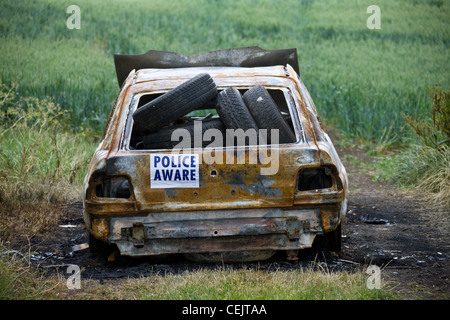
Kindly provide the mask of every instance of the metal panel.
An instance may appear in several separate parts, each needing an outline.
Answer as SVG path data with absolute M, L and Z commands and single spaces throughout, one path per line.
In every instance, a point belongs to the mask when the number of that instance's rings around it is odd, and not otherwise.
M 284 65 L 290 64 L 299 75 L 299 70 L 297 54 L 296 49 L 264 50 L 257 46 L 251 47 L 235 48 L 213 51 L 190 56 L 173 52 L 151 50 L 144 54 L 140 55 L 115 55 L 114 58 L 118 82 L 120 87 L 132 70 L 136 70 L 150 68 L 156 68 L 160 69 L 193 67 L 216 66 L 249 67 Z

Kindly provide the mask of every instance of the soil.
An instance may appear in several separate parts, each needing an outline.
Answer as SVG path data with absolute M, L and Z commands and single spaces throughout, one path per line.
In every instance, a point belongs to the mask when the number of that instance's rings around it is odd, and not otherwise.
M 267 261 L 255 263 L 259 270 L 290 270 L 315 265 L 319 262 L 324 262 L 329 270 L 363 270 L 370 264 L 380 267 L 382 285 L 388 285 L 405 299 L 450 299 L 449 278 L 450 277 L 448 223 L 449 212 L 436 214 L 415 194 L 397 190 L 385 182 L 373 181 L 370 177 L 369 167 L 359 163 L 374 161 L 362 150 L 351 148 L 337 148 L 346 168 L 350 182 L 347 215 L 342 226 L 342 249 L 340 253 L 322 252 L 312 249 L 300 251 L 298 261 L 287 261 L 285 253 L 279 253 Z M 66 211 L 65 218 L 52 234 L 41 238 L 32 238 L 31 243 L 35 254 L 32 260 L 40 268 L 49 272 L 73 263 L 82 267 L 82 278 L 99 279 L 103 282 L 112 279 L 147 276 L 158 273 L 179 273 L 189 270 L 212 268 L 223 268 L 223 263 L 206 263 L 202 264 L 188 261 L 183 256 L 175 255 L 159 257 L 129 258 L 118 256 L 114 262 L 108 262 L 106 256 L 93 253 L 88 249 L 73 251 L 73 246 L 88 243 L 88 234 L 84 226 L 81 203 L 75 203 L 61 209 Z M 245 264 L 229 264 L 234 268 L 239 268 Z M 253 263 L 246 263 L 245 267 L 251 267 Z M 346 161 L 346 159 L 356 159 L 359 161 Z
M 385 182 L 372 180 L 370 172 L 365 165 L 353 165 L 343 161 L 348 173 L 349 181 L 349 204 L 346 220 L 343 226 L 343 243 L 342 254 L 348 256 L 349 260 L 361 263 L 369 263 L 379 266 L 381 270 L 382 281 L 392 282 L 394 289 L 406 299 L 450 299 L 450 270 L 449 255 L 450 251 L 449 230 L 450 210 L 437 212 L 429 207 L 417 192 L 408 192 L 399 190 Z M 371 158 L 366 156 L 364 151 L 347 148 L 341 148 L 337 150 L 340 155 L 352 155 L 360 161 L 366 163 L 375 161 Z

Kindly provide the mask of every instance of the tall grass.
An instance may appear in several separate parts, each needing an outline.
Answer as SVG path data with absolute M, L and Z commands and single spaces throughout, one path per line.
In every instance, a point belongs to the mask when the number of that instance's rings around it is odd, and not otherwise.
M 423 197 L 429 202 L 430 208 L 435 209 L 443 209 L 450 214 L 450 91 L 435 88 L 430 93 L 432 97 L 432 108 L 429 116 L 422 119 L 417 119 L 410 116 L 405 116 L 405 121 L 416 136 L 416 141 L 405 150 L 394 157 L 385 159 L 378 164 L 389 180 L 398 185 L 413 187 L 418 190 Z
M 41 273 L 31 266 L 26 256 L 15 250 L 10 250 L 4 243 L 0 243 L 0 300 L 30 300 L 55 299 L 55 292 L 62 289 L 64 283 L 55 277 L 51 278 L 47 278 Z
M 326 266 L 321 266 L 318 270 L 311 268 L 289 271 L 267 271 L 250 268 L 236 269 L 228 267 L 214 270 L 202 269 L 175 274 L 157 274 L 135 279 L 129 279 L 111 282 L 100 287 L 93 281 L 82 282 L 82 291 L 68 295 L 67 299 L 108 299 L 155 300 L 378 300 L 398 299 L 399 297 L 392 289 L 391 283 L 386 280 L 381 289 L 377 290 L 369 290 L 366 284 L 367 276 L 364 272 L 328 271 Z
M 32 97 L 24 97 L 16 95 L 15 89 L 0 83 L 0 235 L 4 239 L 12 235 L 16 237 L 30 237 L 50 229 L 57 224 L 63 212 L 55 208 L 57 204 L 81 199 L 80 187 L 95 146 L 84 132 L 75 133 L 68 129 L 66 124 L 68 113 L 50 99 L 39 99 Z
M 444 208 L 448 211 L 450 207 L 450 147 L 444 146 L 441 151 L 429 147 L 419 146 L 415 146 L 400 156 L 401 161 L 397 164 L 398 168 L 396 172 L 389 178 L 392 180 L 404 185 L 412 185 L 433 204 L 437 207 Z
M 54 182 L 66 182 L 70 184 L 74 183 L 79 185 L 83 178 L 83 169 L 89 162 L 93 148 L 87 137 L 83 132 L 73 133 L 67 129 L 66 119 L 69 115 L 50 99 L 39 99 L 27 97 L 16 96 L 13 89 L 0 83 L 0 141 L 2 146 L 0 153 L 1 191 L 5 191 L 6 185 L 12 185 L 17 192 L 14 197 L 18 202 L 22 196 L 26 197 L 25 193 L 21 195 L 19 190 L 28 189 L 36 196 L 41 193 L 39 186 Z M 44 186 L 42 193 L 51 198 L 51 192 Z M 1 203 L 5 203 L 4 193 L 0 193 Z
M 25 96 L 55 96 L 55 101 L 71 114 L 71 124 L 76 127 L 88 126 L 100 134 L 118 89 L 112 54 L 141 54 L 150 49 L 173 51 L 189 54 L 233 47 L 256 45 L 266 49 L 298 47 L 301 75 L 312 94 L 322 119 L 351 136 L 387 144 L 400 141 L 410 133 L 405 129 L 401 112 L 417 116 L 422 115 L 429 106 L 425 88 L 434 86 L 449 87 L 450 79 L 447 71 L 450 37 L 448 23 L 450 4 L 444 1 L 376 1 L 381 10 L 381 30 L 370 30 L 366 28 L 367 8 L 374 1 L 296 1 L 292 0 L 280 1 L 267 0 L 253 1 L 194 1 L 180 0 L 168 2 L 154 1 L 77 1 L 81 11 L 81 30 L 68 30 L 66 25 L 68 1 L 40 0 L 32 3 L 21 1 L 5 1 L 0 4 L 1 62 L 0 79 L 9 83 L 13 81 L 20 83 L 18 91 Z
M 123 279 L 104 282 L 81 278 L 81 290 L 68 290 L 66 286 L 66 280 L 59 274 L 55 276 L 48 276 L 32 267 L 27 261 L 28 256 L 9 249 L 0 243 L 0 248 L 3 253 L 0 257 L 0 300 L 49 299 L 132 300 L 391 300 L 401 298 L 393 289 L 394 284 L 386 276 L 382 277 L 382 289 L 371 290 L 367 288 L 367 275 L 364 270 L 352 272 L 344 271 L 328 271 L 326 265 L 319 265 L 318 269 L 311 267 L 299 270 L 285 271 L 278 270 L 270 272 L 251 268 L 235 269 L 228 267 L 214 270 L 202 269 L 175 274 L 156 274 L 140 278 Z
M 148 286 L 141 289 L 138 293 L 140 299 L 171 299 L 194 300 L 212 299 L 217 300 L 243 300 L 247 299 L 256 300 L 325 300 L 392 299 L 396 296 L 387 289 L 380 291 L 374 291 L 367 289 L 366 278 L 363 273 L 335 272 L 329 272 L 325 269 L 317 270 L 310 269 L 297 271 L 281 271 L 269 273 L 265 271 L 253 270 L 229 270 L 213 271 L 203 270 L 195 272 L 189 272 L 179 275 L 169 275 L 148 281 Z

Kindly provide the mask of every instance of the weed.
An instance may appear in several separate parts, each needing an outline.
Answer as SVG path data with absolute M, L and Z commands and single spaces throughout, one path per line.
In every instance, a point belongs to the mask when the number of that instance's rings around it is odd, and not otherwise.
M 62 109 L 50 99 L 39 99 L 31 97 L 22 97 L 14 93 L 12 88 L 0 82 L 0 215 L 0 234 L 7 237 L 11 233 L 20 236 L 31 236 L 49 229 L 51 225 L 55 225 L 62 213 L 51 207 L 61 203 L 79 199 L 81 182 L 93 151 L 95 147 L 81 134 L 71 133 L 67 125 L 67 112 Z
M 405 120 L 415 133 L 419 139 L 404 151 L 392 158 L 385 158 L 379 162 L 378 167 L 387 179 L 398 185 L 408 187 L 412 187 L 420 192 L 423 198 L 428 201 L 430 207 L 436 209 L 446 209 L 450 208 L 450 132 L 450 95 L 448 91 L 433 89 L 431 93 L 433 103 L 431 113 L 430 119 L 419 120 L 410 116 L 405 116 Z
M 417 120 L 415 117 L 404 115 L 406 123 L 409 125 L 422 140 L 425 145 L 439 150 L 444 145 L 450 146 L 450 91 L 435 88 L 429 92 L 432 97 L 431 122 L 426 120 Z
M 51 299 L 55 297 L 55 291 L 61 290 L 63 286 L 61 279 L 51 278 L 47 278 L 32 266 L 26 256 L 15 250 L 11 250 L 2 243 L 0 243 L 0 300 L 30 300 Z

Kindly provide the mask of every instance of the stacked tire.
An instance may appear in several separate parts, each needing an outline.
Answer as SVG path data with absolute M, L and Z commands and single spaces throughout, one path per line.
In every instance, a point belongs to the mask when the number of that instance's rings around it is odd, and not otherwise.
M 274 101 L 266 89 L 263 86 L 259 85 L 250 89 L 243 95 L 243 99 L 247 107 L 253 118 L 254 118 L 259 129 L 267 129 L 267 140 L 270 145 L 272 142 L 272 138 L 271 134 L 272 129 L 278 129 L 279 139 L 279 143 L 290 143 L 295 142 L 296 139 L 293 131 L 283 117 Z
M 140 107 L 133 113 L 134 129 L 136 132 L 145 134 L 157 131 L 165 126 L 189 113 L 205 104 L 217 95 L 217 88 L 211 76 L 207 74 L 200 74 L 187 81 L 168 92 L 149 102 Z
M 191 147 L 194 147 L 194 123 L 187 123 L 175 125 L 171 124 L 193 111 L 201 108 L 209 102 L 214 101 L 215 107 L 220 118 L 204 120 L 201 127 L 202 134 L 209 129 L 216 129 L 221 131 L 224 138 L 226 129 L 241 129 L 245 131 L 251 129 L 260 134 L 260 129 L 264 129 L 268 136 L 259 144 L 272 144 L 272 134 L 272 129 L 278 130 L 279 139 L 274 141 L 273 143 L 292 143 L 296 141 L 295 134 L 280 112 L 276 104 L 266 89 L 261 84 L 251 88 L 242 95 L 236 88 L 230 87 L 219 92 L 215 83 L 209 74 L 204 73 L 196 76 L 164 94 L 138 108 L 133 114 L 134 125 L 133 130 L 133 136 L 143 137 L 139 143 L 144 149 L 172 149 L 181 141 L 172 141 L 172 133 L 178 129 L 186 129 L 191 135 Z M 203 142 L 202 147 L 207 146 L 210 142 Z

